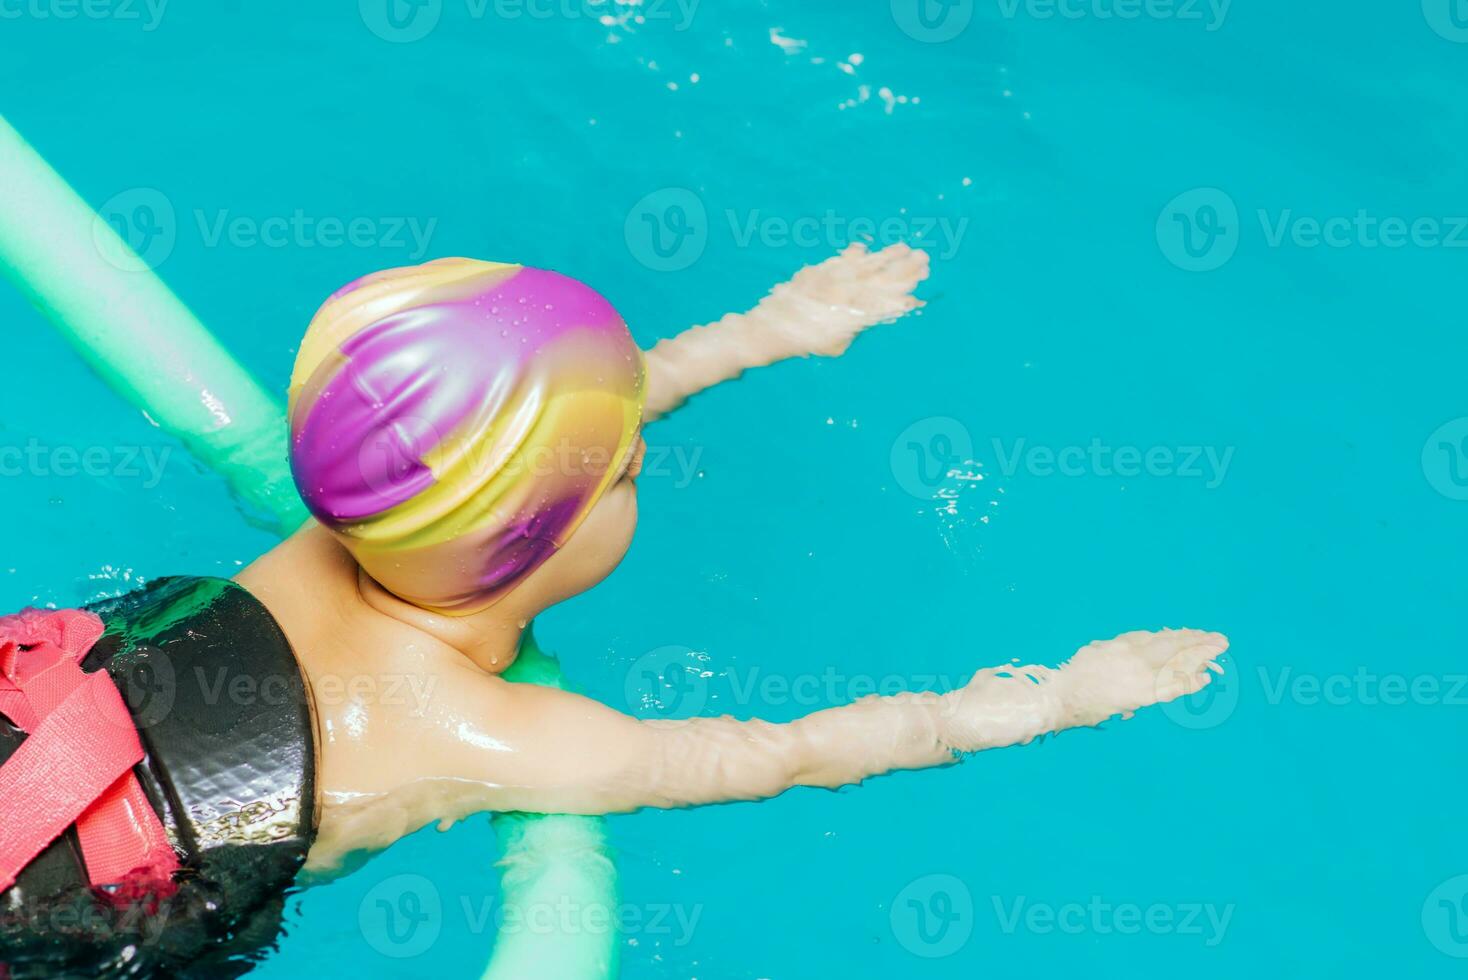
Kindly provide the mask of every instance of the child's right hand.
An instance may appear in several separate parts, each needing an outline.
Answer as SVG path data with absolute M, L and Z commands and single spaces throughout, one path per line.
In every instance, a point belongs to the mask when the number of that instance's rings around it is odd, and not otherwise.
M 889 322 L 924 305 L 911 292 L 929 273 L 928 253 L 899 243 L 872 253 L 862 244 L 853 244 L 834 257 L 799 271 L 791 280 L 776 286 L 752 311 L 728 314 L 717 322 L 690 329 L 674 338 L 664 339 L 647 353 L 648 383 L 646 419 L 650 421 L 670 412 L 687 398 L 718 383 L 738 377 L 744 371 L 794 357 L 835 356 L 844 353 L 858 334 L 875 325 Z
M 1186 629 L 1126 633 L 1108 641 L 1095 641 L 1080 649 L 1068 663 L 1059 668 L 1013 666 L 981 669 L 963 689 L 945 695 L 943 741 L 956 751 L 967 753 L 995 747 L 1027 743 L 1040 735 L 1076 727 L 1095 725 L 1117 715 L 1129 716 L 1135 709 L 1176 699 L 1204 688 L 1221 668 L 1214 662 L 1229 646 L 1222 634 Z
M 771 331 L 790 338 L 786 357 L 812 355 L 834 357 L 844 353 L 858 334 L 877 324 L 889 322 L 924 305 L 911 293 L 929 274 L 929 256 L 925 251 L 900 243 L 872 252 L 860 243 L 849 246 L 836 256 L 801 270 L 791 281 L 774 289 L 769 300 L 789 307 L 787 315 L 771 320 Z M 819 312 L 811 315 L 796 315 L 808 307 Z

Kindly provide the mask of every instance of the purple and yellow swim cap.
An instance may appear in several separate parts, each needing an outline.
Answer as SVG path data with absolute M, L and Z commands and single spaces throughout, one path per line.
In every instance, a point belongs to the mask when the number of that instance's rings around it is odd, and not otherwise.
M 614 307 L 588 286 L 551 271 L 454 257 L 365 276 L 333 294 L 313 318 L 300 348 L 290 386 L 291 462 L 298 489 L 313 515 L 341 539 L 368 573 L 389 591 L 421 607 L 452 613 L 471 613 L 496 601 L 562 546 L 621 471 L 642 422 L 645 388 L 643 356 Z

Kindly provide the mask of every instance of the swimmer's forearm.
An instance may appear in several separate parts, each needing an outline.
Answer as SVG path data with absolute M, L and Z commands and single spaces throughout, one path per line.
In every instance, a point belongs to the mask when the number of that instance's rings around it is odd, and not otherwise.
M 1011 666 L 981 670 L 961 689 L 942 694 L 920 693 L 868 698 L 850 705 L 818 712 L 784 726 L 717 718 L 670 724 L 668 743 L 661 746 L 660 795 L 684 805 L 765 798 L 797 785 L 836 788 L 889 772 L 946 765 L 969 753 L 1028 743 L 1046 734 L 1087 726 L 1195 692 L 1207 684 L 1228 641 L 1220 635 L 1193 630 L 1166 630 L 1157 633 L 1135 632 L 1085 646 L 1063 667 Z
M 824 710 L 786 724 L 718 718 L 700 718 L 682 722 L 647 722 L 659 732 L 654 798 L 645 806 L 684 806 L 767 799 L 799 786 L 834 789 L 897 770 L 927 768 L 956 762 L 956 753 L 946 742 L 942 730 L 947 706 L 939 695 L 914 694 L 871 698 L 849 705 Z
M 648 384 L 647 419 L 651 421 L 676 409 L 693 395 L 741 376 L 745 371 L 813 353 L 808 342 L 803 343 L 798 335 L 802 327 L 825 310 L 791 288 L 792 283 L 783 283 L 749 313 L 731 313 L 714 323 L 693 327 L 673 338 L 662 340 L 647 354 Z
M 525 704 L 526 743 L 539 749 L 526 768 L 536 776 L 509 808 L 549 812 L 606 813 L 766 799 L 798 786 L 838 788 L 889 772 L 946 765 L 971 752 L 1027 743 L 1045 734 L 1090 725 L 1202 689 L 1228 641 L 1219 635 L 1190 630 L 1170 630 L 1157 633 L 1131 633 L 1085 646 L 1062 668 L 1009 666 L 980 670 L 964 688 L 943 694 L 915 693 L 876 697 L 821 711 L 787 724 L 699 717 L 682 721 L 638 721 L 576 695 L 542 689 L 528 694 L 538 705 Z
M 653 421 L 671 412 L 695 394 L 721 383 L 739 377 L 745 370 L 781 359 L 783 355 L 771 353 L 761 362 L 761 349 L 767 346 L 741 314 L 729 314 L 720 322 L 691 328 L 673 338 L 662 340 L 646 354 L 648 392 L 645 413 L 646 421 Z
M 742 314 L 730 314 L 715 323 L 694 327 L 671 339 L 663 340 L 647 353 L 648 383 L 647 419 L 652 420 L 675 409 L 694 394 L 740 376 L 744 371 L 794 357 L 840 355 L 862 330 L 897 317 L 921 305 L 910 292 L 927 274 L 927 254 L 898 244 L 873 254 L 856 244 L 826 262 L 802 270 L 791 281 L 778 285 L 754 309 Z

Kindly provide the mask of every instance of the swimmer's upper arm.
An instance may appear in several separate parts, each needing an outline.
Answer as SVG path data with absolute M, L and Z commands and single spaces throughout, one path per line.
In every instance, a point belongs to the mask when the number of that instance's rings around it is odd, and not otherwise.
M 586 814 L 625 812 L 647 807 L 664 808 L 770 798 L 800 784 L 836 788 L 894 768 L 914 768 L 952 761 L 952 753 L 939 736 L 939 698 L 927 694 L 875 699 L 820 712 L 789 724 L 698 717 L 681 721 L 640 720 L 568 691 L 500 683 L 494 701 L 493 738 L 479 740 L 494 750 L 463 754 L 467 765 L 479 774 L 459 776 L 493 784 L 495 809 Z
M 654 784 L 661 750 L 658 733 L 645 723 L 586 697 L 554 688 L 506 683 L 496 677 L 491 716 L 486 715 L 484 725 L 493 731 L 494 752 L 480 755 L 476 763 L 487 768 L 486 778 L 496 784 L 494 809 L 560 813 L 597 814 L 629 811 L 648 806 L 679 805 L 671 801 L 659 802 Z

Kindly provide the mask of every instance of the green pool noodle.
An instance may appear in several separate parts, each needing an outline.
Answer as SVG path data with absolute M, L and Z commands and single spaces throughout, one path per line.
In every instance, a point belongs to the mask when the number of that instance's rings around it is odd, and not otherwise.
M 300 525 L 307 515 L 294 490 L 288 470 L 286 436 L 278 403 L 231 357 L 172 291 L 36 152 L 4 118 L 0 117 L 0 268 L 45 315 L 104 381 L 223 477 L 251 516 L 286 534 Z
M 503 848 L 501 891 L 505 916 L 485 980 L 612 978 L 617 975 L 619 943 L 614 924 L 618 898 L 617 877 L 602 819 L 561 815 L 506 813 L 491 818 Z M 517 660 L 504 675 L 509 680 L 567 689 L 558 662 L 538 648 L 531 628 L 526 630 Z M 567 932 L 545 936 L 540 920 L 533 915 L 570 928 Z
M 0 115 L 0 268 L 117 393 L 185 446 L 195 458 L 221 475 L 250 515 L 285 537 L 309 516 L 295 490 L 288 463 L 286 422 L 282 405 L 239 365 L 148 265 L 91 208 Z M 608 980 L 617 972 L 618 936 L 612 927 L 617 901 L 616 873 L 601 818 L 511 813 L 491 818 L 502 844 L 503 921 L 485 980 Z M 539 649 L 528 629 L 518 659 L 503 676 L 509 681 L 566 687 L 557 662 Z M 546 922 L 571 926 L 565 932 L 545 929 Z

